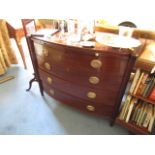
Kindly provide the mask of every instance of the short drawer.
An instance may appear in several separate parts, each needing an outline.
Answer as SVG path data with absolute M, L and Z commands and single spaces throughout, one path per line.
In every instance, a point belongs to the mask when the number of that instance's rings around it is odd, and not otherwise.
M 39 70 L 41 80 L 42 80 L 43 85 L 45 85 L 49 86 L 53 88 L 55 88 L 73 96 L 77 97 L 81 99 L 89 102 L 93 104 L 97 104 L 102 105 L 102 104 L 107 105 L 113 105 L 115 104 L 115 100 L 117 96 L 118 91 L 117 90 L 103 89 L 101 90 L 97 89 L 93 89 L 89 87 L 87 87 L 81 86 L 77 84 L 72 82 L 66 81 L 55 76 L 56 75 L 46 73 L 45 71 Z
M 55 88 L 52 88 L 46 85 L 43 85 L 44 89 L 45 92 L 52 97 L 58 100 L 64 104 L 68 105 L 75 108 L 85 112 L 90 113 L 96 115 L 111 117 L 114 110 L 114 107 L 113 106 L 101 105 L 95 105 L 80 99 L 74 96 L 67 94 L 66 93 Z

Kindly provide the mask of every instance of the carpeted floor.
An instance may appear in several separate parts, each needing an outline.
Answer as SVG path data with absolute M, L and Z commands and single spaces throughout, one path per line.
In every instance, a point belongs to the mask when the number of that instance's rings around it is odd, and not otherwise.
M 4 83 L 0 84 L 0 134 L 17 134 L 15 135 L 22 134 L 39 134 L 64 135 L 115 135 L 128 134 L 127 130 L 117 125 L 110 127 L 108 120 L 86 114 L 62 104 L 45 94 L 45 98 L 41 97 L 38 87 L 38 83 L 34 83 L 32 88 L 30 92 L 25 91 L 28 86 L 29 80 L 33 77 L 30 73 L 19 66 L 14 66 L 9 69 L 7 73 L 8 77 L 10 75 L 15 76 L 15 78 Z

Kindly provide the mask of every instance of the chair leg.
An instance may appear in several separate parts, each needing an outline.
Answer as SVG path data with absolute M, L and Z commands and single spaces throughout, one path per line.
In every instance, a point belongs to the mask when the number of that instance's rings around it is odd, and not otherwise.
M 18 39 L 16 36 L 15 40 L 20 53 L 20 55 L 21 55 L 24 66 L 25 69 L 27 69 L 27 67 L 24 53 L 21 43 L 21 39 Z

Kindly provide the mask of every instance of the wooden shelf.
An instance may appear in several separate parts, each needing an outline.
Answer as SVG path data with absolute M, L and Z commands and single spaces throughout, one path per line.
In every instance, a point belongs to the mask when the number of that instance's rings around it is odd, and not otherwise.
M 139 95 L 129 94 L 134 97 L 135 97 L 144 101 L 152 104 L 155 105 L 155 101 L 148 99 Z
M 130 122 L 126 123 L 125 121 L 121 120 L 118 118 L 117 117 L 116 122 L 117 124 L 121 125 L 121 126 L 126 128 L 130 131 L 136 134 L 141 135 L 146 135 L 151 134 L 146 128 L 140 127 L 135 124 L 134 124 Z

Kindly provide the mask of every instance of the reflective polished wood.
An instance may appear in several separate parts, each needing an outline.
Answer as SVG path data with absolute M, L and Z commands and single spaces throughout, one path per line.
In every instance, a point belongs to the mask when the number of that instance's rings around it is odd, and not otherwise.
M 60 37 L 59 33 L 51 37 L 46 36 L 44 37 L 32 37 L 31 39 L 34 59 L 36 67 L 38 71 L 38 76 L 43 86 L 43 90 L 54 98 L 58 99 L 63 103 L 69 105 L 78 109 L 95 115 L 106 116 L 114 120 L 118 112 L 121 101 L 128 81 L 136 59 L 140 53 L 140 48 L 135 48 L 134 50 L 128 49 L 119 48 L 115 48 L 108 46 L 103 45 L 95 42 L 95 48 L 86 48 L 82 47 L 80 43 L 72 43 L 68 41 L 68 36 L 64 34 L 64 38 Z

